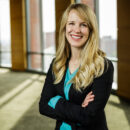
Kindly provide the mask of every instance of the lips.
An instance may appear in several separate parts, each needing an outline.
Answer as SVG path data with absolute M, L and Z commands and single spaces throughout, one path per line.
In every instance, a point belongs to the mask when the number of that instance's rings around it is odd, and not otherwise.
M 71 36 L 72 38 L 77 40 L 82 38 L 83 37 L 79 35 L 75 35 L 71 34 Z

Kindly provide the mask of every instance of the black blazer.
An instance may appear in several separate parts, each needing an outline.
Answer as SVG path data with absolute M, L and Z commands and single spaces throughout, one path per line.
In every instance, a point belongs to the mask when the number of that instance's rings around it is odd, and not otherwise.
M 60 83 L 59 83 L 55 85 L 53 83 L 54 75 L 53 77 L 52 66 L 52 62 L 51 64 L 46 77 L 44 86 L 41 94 L 41 98 L 39 104 L 39 110 L 41 114 L 52 118 L 57 120 L 56 125 L 56 130 L 59 130 L 61 125 L 63 121 L 71 125 L 72 129 L 73 130 L 108 130 L 104 110 L 104 108 L 107 102 L 110 95 L 112 86 L 113 78 L 113 72 L 114 70 L 113 65 L 111 61 L 107 59 L 105 59 L 105 66 L 104 73 L 99 77 L 94 79 L 93 83 L 86 88 L 86 89 L 81 92 L 77 92 L 73 87 L 73 83 L 71 86 L 69 93 L 69 101 L 65 100 L 64 90 L 64 86 L 65 74 L 64 75 Z M 90 102 L 88 106 L 84 108 L 81 105 L 83 101 L 86 96 L 91 90 L 93 92 L 95 96 L 94 101 Z M 56 96 L 57 95 L 64 97 L 59 99 L 54 109 L 48 105 L 48 102 L 51 98 Z M 66 69 L 68 64 L 66 62 Z M 107 65 L 106 63 L 108 63 L 108 67 Z M 76 124 L 81 124 L 79 125 Z

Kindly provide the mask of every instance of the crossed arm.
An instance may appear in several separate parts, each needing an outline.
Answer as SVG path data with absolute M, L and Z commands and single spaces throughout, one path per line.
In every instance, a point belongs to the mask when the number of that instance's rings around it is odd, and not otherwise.
M 72 103 L 68 101 L 63 98 L 59 98 L 57 102 L 54 107 L 54 108 L 49 105 L 48 103 L 52 97 L 58 96 L 57 95 L 55 89 L 53 86 L 52 71 L 52 65 L 51 65 L 47 75 L 46 78 L 44 86 L 39 104 L 39 109 L 41 114 L 48 116 L 52 118 L 61 120 L 66 121 L 70 121 L 75 123 L 79 123 L 82 125 L 87 125 L 91 123 L 95 117 L 97 113 L 98 113 L 103 110 L 109 97 L 111 90 L 113 75 L 113 66 L 111 62 L 110 63 L 107 72 L 106 72 L 100 77 L 94 80 L 92 91 L 92 92 L 88 94 L 82 104 L 82 106 Z

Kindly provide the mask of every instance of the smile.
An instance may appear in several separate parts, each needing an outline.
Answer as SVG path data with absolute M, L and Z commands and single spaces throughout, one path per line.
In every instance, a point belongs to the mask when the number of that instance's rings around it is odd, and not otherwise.
M 71 35 L 72 38 L 77 40 L 82 38 L 82 36 L 76 35 Z

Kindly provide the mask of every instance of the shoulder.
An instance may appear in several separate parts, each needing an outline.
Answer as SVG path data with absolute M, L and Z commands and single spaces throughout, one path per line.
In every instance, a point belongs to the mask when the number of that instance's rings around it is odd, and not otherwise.
M 96 78 L 97 79 L 103 80 L 107 80 L 109 82 L 113 82 L 113 78 L 114 68 L 112 61 L 106 58 L 104 58 L 104 71 L 102 75 Z
M 114 71 L 114 67 L 112 61 L 106 58 L 104 58 L 104 73 L 110 73 Z
M 107 80 L 112 82 L 113 80 L 114 67 L 112 61 L 106 58 L 104 58 L 104 71 L 102 75 L 103 76 L 104 76 Z
M 53 74 L 53 70 L 52 72 L 53 68 L 53 65 L 55 58 L 53 58 L 50 64 L 51 65 L 47 65 L 49 66 L 47 74 L 49 76 Z
M 51 69 L 51 71 L 55 60 L 55 58 L 53 58 L 50 64 L 49 70 L 50 69 Z

